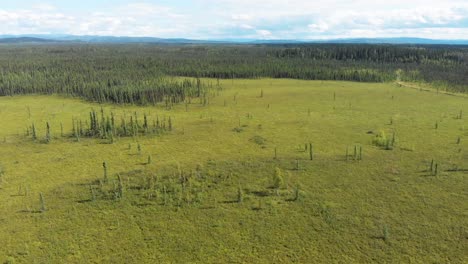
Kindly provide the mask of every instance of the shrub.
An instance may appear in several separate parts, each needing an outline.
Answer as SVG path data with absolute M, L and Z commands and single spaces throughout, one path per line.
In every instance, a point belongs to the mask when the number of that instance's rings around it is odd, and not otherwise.
M 386 150 L 392 150 L 394 146 L 395 142 L 395 134 L 393 134 L 392 138 L 388 138 L 385 133 L 384 131 L 380 131 L 375 137 L 372 142 L 373 144 Z
M 299 201 L 301 199 L 300 194 L 300 189 L 299 185 L 296 185 L 295 189 L 294 190 L 294 196 L 292 200 L 295 201 Z
M 262 146 L 266 144 L 266 139 L 260 136 L 256 135 L 249 140 L 256 144 Z
M 278 168 L 275 168 L 275 172 L 273 178 L 273 185 L 272 187 L 277 189 L 281 188 L 284 184 L 283 175 L 281 174 L 283 174 L 280 168 L 276 167 Z
M 382 239 L 387 242 L 389 239 L 390 234 L 389 233 L 389 229 L 387 225 L 384 225 L 383 230 L 383 232 Z

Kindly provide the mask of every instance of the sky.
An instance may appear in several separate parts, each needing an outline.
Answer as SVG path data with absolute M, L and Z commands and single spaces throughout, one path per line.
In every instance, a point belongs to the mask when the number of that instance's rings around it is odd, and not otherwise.
M 468 0 L 437 1 L 431 0 L 333 0 L 321 1 L 289 0 L 285 1 L 273 0 L 141 0 L 82 0 L 78 1 L 36 0 L 7 1 L 0 0 L 0 35 L 45 34 L 98 35 L 113 36 L 145 36 L 167 38 L 213 39 L 295 39 L 302 40 L 348 38 L 405 37 L 416 37 L 438 39 L 468 39 Z

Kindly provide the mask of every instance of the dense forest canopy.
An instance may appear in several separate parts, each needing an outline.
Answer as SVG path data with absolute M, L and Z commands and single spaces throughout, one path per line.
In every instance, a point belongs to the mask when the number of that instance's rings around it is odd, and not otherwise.
M 157 45 L 147 44 L 107 45 L 67 44 L 48 44 L 46 45 L 8 45 L 0 46 L 0 95 L 9 95 L 31 93 L 58 93 L 82 97 L 89 100 L 101 102 L 128 103 L 145 104 L 163 102 L 177 103 L 189 97 L 199 97 L 206 93 L 205 88 L 209 85 L 197 79 L 173 78 L 174 76 L 224 78 L 259 78 L 263 77 L 304 79 L 311 80 L 340 80 L 366 82 L 384 82 L 397 80 L 430 82 L 442 85 L 449 91 L 468 92 L 468 46 L 429 46 L 333 44 L 249 45 Z

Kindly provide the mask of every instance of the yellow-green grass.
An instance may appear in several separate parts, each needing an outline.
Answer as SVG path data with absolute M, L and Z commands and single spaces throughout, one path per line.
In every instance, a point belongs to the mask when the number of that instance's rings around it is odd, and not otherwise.
M 394 84 L 380 84 L 262 79 L 262 80 L 221 80 L 222 91 L 204 107 L 195 100 L 187 107 L 181 104 L 168 111 L 163 106 L 147 107 L 104 105 L 104 110 L 120 116 L 135 112 L 148 114 L 149 118 L 172 116 L 175 130 L 162 136 L 141 136 L 137 138 L 120 138 L 113 145 L 104 140 L 82 138 L 78 143 L 72 138 L 60 138 L 60 122 L 69 135 L 72 128 L 72 118 L 88 119 L 91 109 L 100 110 L 100 105 L 60 96 L 24 96 L 0 98 L 0 165 L 4 171 L 0 187 L 0 260 L 22 263 L 86 263 L 101 262 L 124 263 L 190 262 L 211 263 L 241 262 L 260 263 L 298 262 L 305 263 L 462 263 L 468 261 L 468 194 L 468 106 L 466 98 L 410 89 Z M 91 199 L 90 184 L 103 177 L 102 161 L 107 161 L 109 176 L 113 181 L 119 172 L 128 186 L 141 174 L 163 175 L 198 169 L 206 176 L 201 180 L 210 184 L 198 203 L 162 204 L 161 198 L 147 199 L 137 190 L 126 190 L 123 200 Z M 24 136 L 27 127 L 34 121 L 39 139 L 45 138 L 45 124 L 48 120 L 51 125 L 53 140 L 47 145 Z M 395 132 L 396 144 L 393 150 L 385 150 L 371 143 L 380 130 L 390 136 Z M 285 184 L 278 192 L 271 189 L 276 167 L 281 169 Z M 345 160 L 346 148 L 352 156 L 355 146 L 363 146 L 362 161 Z M 304 144 L 313 143 L 314 159 L 310 160 Z M 47 211 L 40 213 L 39 193 L 43 193 Z M 438 175 L 428 171 L 432 158 L 438 165 Z M 244 191 L 243 203 L 236 203 L 239 186 Z M 292 201 L 296 185 L 299 185 L 300 200 Z M 255 143 L 255 135 L 266 140 L 263 145 Z M 152 157 L 152 164 L 146 164 L 148 155 Z M 138 155 L 137 144 L 141 144 L 142 152 Z M 461 109 L 464 116 L 457 120 Z

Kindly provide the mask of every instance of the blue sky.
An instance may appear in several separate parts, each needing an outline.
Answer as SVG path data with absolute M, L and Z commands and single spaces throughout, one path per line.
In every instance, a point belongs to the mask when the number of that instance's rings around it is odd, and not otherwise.
M 92 0 L 70 1 L 46 0 L 41 1 L 33 0 L 9 1 L 0 0 L 0 34 L 63 34 L 86 35 L 145 36 L 172 38 L 215 39 L 319 39 L 373 37 L 419 37 L 439 39 L 468 39 L 468 0 L 438 1 L 428 0 L 424 1 L 420 0 L 360 0 L 348 1 L 342 0 L 314 1 L 292 0 L 285 1 L 273 0 L 163 0 L 159 1 L 153 0 Z

